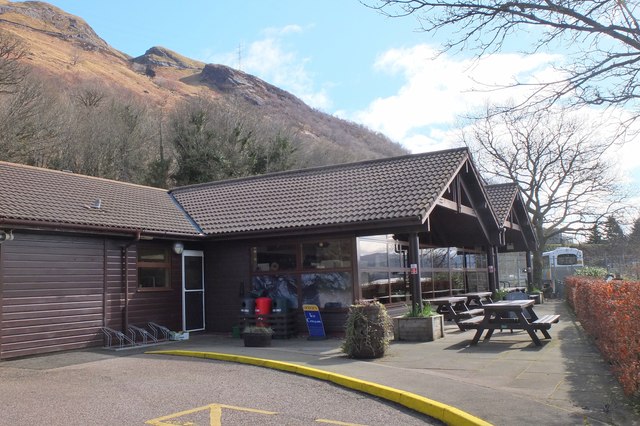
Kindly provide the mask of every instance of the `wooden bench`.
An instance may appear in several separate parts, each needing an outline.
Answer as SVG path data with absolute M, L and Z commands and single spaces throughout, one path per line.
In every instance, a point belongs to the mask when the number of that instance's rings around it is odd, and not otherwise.
M 547 330 L 551 329 L 551 324 L 559 322 L 560 315 L 545 315 L 532 322 L 531 324 L 535 332 L 536 331 L 540 331 L 547 339 L 551 338 Z
M 471 329 L 476 329 L 483 320 L 485 316 L 473 316 L 473 317 L 458 322 L 458 326 L 462 329 L 464 330 Z
M 471 317 L 482 316 L 484 315 L 484 310 L 480 308 L 475 308 L 477 309 L 472 309 L 456 311 L 459 316 Z
M 560 315 L 545 315 L 541 317 L 540 317 L 532 323 L 536 329 L 540 329 L 544 328 L 547 329 L 551 327 L 551 324 L 560 322 L 559 321 Z

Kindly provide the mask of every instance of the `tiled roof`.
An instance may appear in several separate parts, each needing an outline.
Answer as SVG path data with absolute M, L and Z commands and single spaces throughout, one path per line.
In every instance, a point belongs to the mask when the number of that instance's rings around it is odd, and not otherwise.
M 0 222 L 26 221 L 48 225 L 61 225 L 86 226 L 110 229 L 128 229 L 158 234 L 196 235 L 198 233 L 185 214 L 165 190 L 81 175 L 9 163 L 0 162 Z M 100 208 L 94 208 L 99 201 Z
M 378 221 L 395 220 L 413 224 L 422 223 L 452 179 L 469 157 L 467 148 L 457 149 L 310 169 L 176 188 L 170 192 L 207 235 L 255 232 L 348 224 L 365 224 Z
M 489 185 L 485 187 L 490 202 L 493 208 L 500 225 L 502 226 L 506 221 L 511 210 L 516 196 L 518 192 L 518 186 L 514 183 L 505 183 L 501 184 Z

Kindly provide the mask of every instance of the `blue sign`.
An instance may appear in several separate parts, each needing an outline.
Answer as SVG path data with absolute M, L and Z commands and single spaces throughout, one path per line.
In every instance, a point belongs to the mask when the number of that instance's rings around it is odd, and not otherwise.
M 304 304 L 303 309 L 309 333 L 309 340 L 319 340 L 326 339 L 326 337 L 322 320 L 319 309 L 317 305 L 312 305 Z

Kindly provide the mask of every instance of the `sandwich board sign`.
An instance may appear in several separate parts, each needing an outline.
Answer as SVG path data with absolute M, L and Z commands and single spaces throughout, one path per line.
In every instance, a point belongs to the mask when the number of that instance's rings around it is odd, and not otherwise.
M 319 309 L 317 305 L 309 304 L 303 304 L 303 310 L 309 334 L 309 340 L 321 340 L 326 339 L 326 336 L 322 320 Z

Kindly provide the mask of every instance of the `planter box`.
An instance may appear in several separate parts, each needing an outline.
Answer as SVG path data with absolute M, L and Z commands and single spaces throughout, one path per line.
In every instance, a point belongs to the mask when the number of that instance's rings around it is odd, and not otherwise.
M 271 346 L 272 335 L 268 333 L 243 333 L 244 347 L 264 347 Z
M 544 303 L 544 298 L 543 293 L 531 293 L 530 292 L 529 297 L 533 299 L 535 304 L 540 304 Z
M 393 317 L 394 329 L 394 336 L 395 340 L 415 341 L 431 341 L 444 337 L 444 318 L 442 314 L 429 317 Z

